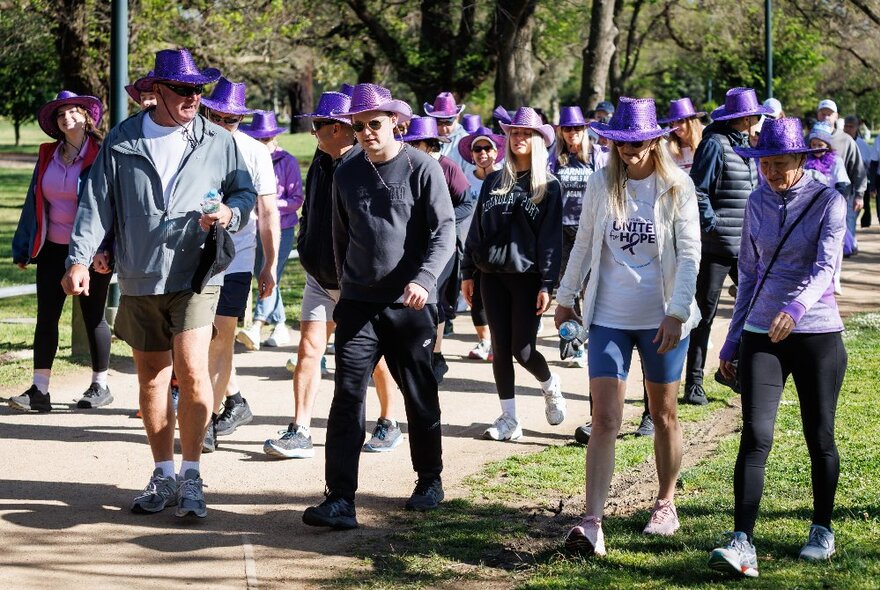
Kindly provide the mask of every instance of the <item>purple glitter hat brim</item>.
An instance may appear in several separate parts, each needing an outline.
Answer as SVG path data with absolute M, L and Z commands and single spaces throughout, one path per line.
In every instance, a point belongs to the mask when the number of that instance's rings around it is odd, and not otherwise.
M 521 128 L 530 129 L 541 134 L 545 142 L 545 146 L 549 148 L 555 141 L 555 132 L 552 126 L 548 124 L 544 124 L 537 126 L 508 123 L 499 123 L 500 126 L 505 133 L 509 135 L 509 130 L 513 128 Z
M 699 118 L 705 116 L 706 112 L 699 111 L 701 112 L 695 112 L 686 116 L 682 117 L 668 118 L 659 119 L 657 124 L 665 125 L 674 122 L 678 120 L 687 120 L 695 118 Z
M 234 115 L 252 115 L 255 111 L 255 110 L 226 103 L 208 98 L 202 98 L 200 104 L 216 112 L 224 113 Z
M 466 105 L 456 105 L 455 111 L 436 111 L 431 103 L 424 103 L 423 108 L 426 115 L 435 118 L 451 118 L 459 116 L 464 110 Z
M 673 131 L 675 129 L 668 127 L 655 129 L 637 130 L 611 130 L 609 124 L 594 122 L 589 125 L 592 130 L 598 135 L 609 140 L 626 142 L 635 141 L 644 141 L 664 136 Z
M 803 154 L 818 153 L 827 151 L 827 148 L 814 149 L 809 147 L 799 148 L 787 148 L 783 147 L 762 149 L 739 147 L 733 146 L 734 151 L 743 158 L 757 158 L 777 156 L 782 155 Z
M 100 123 L 103 115 L 103 106 L 101 102 L 97 97 L 82 95 L 56 99 L 45 104 L 39 109 L 37 118 L 40 128 L 50 137 L 57 139 L 63 138 L 63 134 L 58 127 L 55 115 L 56 110 L 63 106 L 72 105 L 79 106 L 88 111 L 96 126 Z
M 459 153 L 465 161 L 475 165 L 471 149 L 473 142 L 480 138 L 488 138 L 495 144 L 497 152 L 495 160 L 495 164 L 499 162 L 504 158 L 505 153 L 506 137 L 503 135 L 494 134 L 488 127 L 480 127 L 473 133 L 462 138 L 458 143 L 457 148 Z
M 178 75 L 174 77 L 163 78 L 159 77 L 144 77 L 135 82 L 135 88 L 141 91 L 152 91 L 152 87 L 154 83 L 159 83 L 166 82 L 190 85 L 206 85 L 217 81 L 221 76 L 221 72 L 215 68 L 205 68 L 200 74 L 182 75 Z
M 719 121 L 728 120 L 750 116 L 769 115 L 773 113 L 772 109 L 759 105 L 753 109 L 745 111 L 730 113 L 731 114 L 726 113 L 724 105 L 716 109 L 709 115 L 713 121 Z

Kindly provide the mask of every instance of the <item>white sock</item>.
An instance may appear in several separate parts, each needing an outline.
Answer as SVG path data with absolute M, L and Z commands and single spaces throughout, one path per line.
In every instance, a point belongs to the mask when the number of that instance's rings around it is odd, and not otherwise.
M 193 469 L 200 473 L 200 461 L 190 461 L 182 460 L 179 475 L 179 479 L 184 479 L 185 474 L 188 470 Z
M 107 387 L 107 382 L 108 370 L 103 370 L 105 371 L 95 372 L 93 370 L 92 379 L 92 383 L 96 383 L 102 387 Z
M 35 373 L 33 376 L 33 385 L 36 386 L 39 391 L 47 395 L 50 381 L 50 375 L 47 375 Z
M 500 401 L 502 412 L 506 413 L 516 419 L 516 406 L 515 397 L 510 399 L 501 399 Z
M 174 460 L 169 460 L 167 461 L 161 461 L 155 463 L 155 469 L 161 469 L 163 477 L 174 477 Z
M 551 385 L 553 382 L 553 377 L 551 373 L 551 377 L 546 381 L 541 381 L 539 382 L 542 389 L 542 390 L 547 391 L 549 390 Z

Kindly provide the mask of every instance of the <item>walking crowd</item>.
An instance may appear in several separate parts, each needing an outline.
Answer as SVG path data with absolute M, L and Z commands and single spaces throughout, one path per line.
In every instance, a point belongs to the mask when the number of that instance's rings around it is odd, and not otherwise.
M 454 315 L 469 308 L 477 339 L 469 358 L 491 362 L 501 413 L 485 430 L 483 438 L 509 442 L 524 436 L 516 404 L 514 361 L 526 369 L 542 389 L 547 423 L 558 426 L 568 414 L 563 385 L 535 344 L 553 297 L 562 358 L 588 372 L 591 418 L 574 433 L 586 445 L 586 513 L 564 539 L 568 551 L 605 556 L 603 521 L 634 348 L 642 366 L 645 409 L 637 435 L 653 436 L 659 488 L 644 534 L 670 536 L 680 527 L 674 496 L 683 453 L 677 403 L 707 404 L 704 380 L 712 325 L 728 276 L 736 304 L 714 378 L 742 393 L 743 427 L 733 481 L 734 526 L 728 542 L 710 552 L 709 567 L 749 577 L 759 575 L 753 536 L 780 397 L 790 375 L 795 382 L 811 464 L 814 510 L 801 559 L 822 562 L 836 552 L 831 520 L 839 472 L 833 421 L 847 363 L 836 297 L 843 258 L 858 254 L 857 221 L 870 226 L 878 155 L 858 137 L 859 120 L 848 117 L 841 128 L 836 103 L 823 99 L 809 133 L 772 98 L 761 104 L 752 88 L 731 88 L 705 128 L 689 97 L 674 100 L 659 118 L 654 99 L 621 97 L 616 106 L 604 101 L 586 116 L 578 106 L 563 107 L 555 128 L 534 108 L 496 109 L 497 129 L 487 126 L 446 91 L 424 105 L 422 117 L 380 85 L 364 83 L 323 94 L 309 117 L 317 151 L 303 183 L 296 158 L 279 147 L 275 113 L 248 109 L 245 84 L 230 81 L 214 68 L 199 69 L 186 49 L 158 51 L 153 70 L 126 89 L 142 110 L 100 136 L 101 101 L 64 91 L 39 110 L 39 125 L 55 142 L 43 144 L 13 242 L 14 263 L 38 267 L 33 385 L 8 403 L 18 411 L 51 411 L 49 387 L 62 307 L 68 295 L 80 297 L 92 360 L 93 382 L 76 405 L 96 409 L 114 401 L 107 380 L 111 333 L 103 314 L 112 272 L 117 276 L 122 296 L 113 331 L 131 346 L 139 384 L 139 404 L 154 463 L 148 485 L 132 500 L 131 511 L 151 515 L 174 505 L 177 517 L 207 516 L 199 456 L 254 417 L 236 382 L 234 342 L 250 350 L 290 344 L 279 281 L 294 246 L 306 274 L 297 355 L 287 363 L 293 374 L 293 417 L 285 432 L 263 444 L 266 455 L 284 459 L 314 457 L 310 426 L 329 339 L 335 334 L 335 390 L 327 420 L 324 498 L 301 515 L 307 526 L 355 529 L 360 453 L 392 451 L 404 441 L 393 401 L 396 387 L 403 395 L 411 462 L 418 479 L 405 509 L 429 511 L 444 500 L 440 387 L 447 369 L 441 342 Z M 380 417 L 367 440 L 365 399 L 371 378 L 381 403 Z M 258 296 L 251 327 L 239 331 L 255 277 Z M 179 428 L 180 463 L 174 457 L 175 425 Z

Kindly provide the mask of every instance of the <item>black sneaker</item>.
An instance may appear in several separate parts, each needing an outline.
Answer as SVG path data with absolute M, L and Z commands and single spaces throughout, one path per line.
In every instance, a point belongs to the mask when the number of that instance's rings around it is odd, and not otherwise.
M 330 527 L 336 529 L 353 529 L 358 527 L 356 516 L 355 506 L 353 502 L 339 496 L 328 494 L 323 502 L 317 506 L 310 507 L 305 510 L 302 517 L 304 524 L 312 526 Z
M 51 411 L 51 402 L 49 393 L 44 394 L 33 384 L 28 390 L 21 395 L 9 398 L 8 405 L 13 409 L 24 412 L 33 411 L 41 413 L 46 413 Z
M 433 372 L 438 385 L 442 383 L 445 375 L 449 369 L 448 365 L 442 353 L 433 353 L 432 364 Z
M 636 437 L 641 437 L 645 436 L 650 437 L 654 435 L 654 424 L 650 414 L 644 412 L 639 426 L 634 433 Z
M 446 321 L 445 319 L 444 329 L 444 333 L 443 331 L 444 336 L 448 336 L 453 334 L 454 332 L 454 326 L 452 320 L 448 319 Z
M 588 444 L 592 429 L 592 425 L 590 423 L 580 426 L 575 430 L 574 437 L 577 442 L 581 444 L 587 445 Z
M 108 405 L 114 401 L 109 389 L 109 387 L 101 385 L 97 383 L 92 383 L 84 393 L 82 398 L 77 403 L 77 408 L 82 409 L 92 409 Z
M 704 390 L 701 384 L 692 384 L 686 386 L 683 400 L 686 404 L 702 406 L 708 404 L 708 400 Z
M 405 505 L 405 510 L 422 511 L 422 512 L 435 509 L 444 498 L 444 493 L 441 481 L 438 477 L 431 480 L 417 480 L 415 489 Z
M 218 418 L 216 424 L 216 436 L 226 436 L 232 434 L 238 426 L 249 424 L 253 419 L 253 415 L 245 398 L 242 398 L 242 403 L 233 403 L 228 397 L 225 402 L 223 411 Z
M 212 453 L 218 448 L 216 426 L 216 420 L 211 419 L 207 427 L 203 441 L 202 453 Z

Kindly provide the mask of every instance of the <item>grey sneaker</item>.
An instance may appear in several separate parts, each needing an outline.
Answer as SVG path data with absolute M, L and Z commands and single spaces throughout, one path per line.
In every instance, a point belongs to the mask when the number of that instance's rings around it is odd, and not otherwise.
M 702 385 L 698 384 L 693 384 L 686 386 L 683 398 L 684 403 L 692 405 L 704 405 L 708 404 L 708 399 Z
M 710 554 L 708 565 L 713 570 L 732 573 L 748 577 L 758 577 L 757 560 L 755 548 L 744 532 L 733 532 L 726 546 L 714 549 Z
M 273 457 L 285 459 L 288 458 L 310 458 L 314 457 L 314 450 L 311 437 L 308 428 L 291 423 L 287 430 L 279 431 L 281 437 L 277 439 L 270 439 L 265 441 L 263 449 L 265 454 Z
M 108 405 L 114 401 L 114 399 L 110 392 L 109 387 L 100 385 L 97 383 L 92 383 L 84 393 L 82 398 L 77 403 L 77 408 L 82 409 L 92 409 Z
M 46 413 L 51 411 L 51 402 L 49 393 L 44 394 L 33 384 L 28 390 L 21 395 L 9 398 L 7 403 L 13 409 L 24 412 L 33 411 L 41 413 Z
M 423 512 L 435 509 L 444 498 L 444 492 L 440 478 L 428 480 L 417 480 L 415 488 L 411 496 L 404 505 L 406 510 Z
M 836 553 L 835 544 L 835 538 L 833 532 L 824 526 L 818 525 L 811 525 L 809 535 L 807 541 L 800 551 L 799 558 L 806 561 L 816 562 L 829 560 Z
M 391 451 L 402 443 L 403 439 L 402 433 L 397 423 L 384 418 L 379 418 L 371 438 L 363 447 L 363 451 L 368 452 L 387 452 Z
M 180 517 L 191 515 L 204 519 L 207 515 L 207 510 L 203 490 L 204 485 L 199 472 L 193 469 L 188 469 L 185 473 L 183 478 L 179 479 L 177 493 L 177 508 L 175 512 L 175 516 Z
M 232 434 L 238 426 L 246 425 L 252 421 L 254 417 L 250 409 L 246 399 L 242 398 L 242 403 L 233 403 L 228 397 L 225 402 L 223 411 L 218 418 L 216 424 L 216 436 L 226 436 Z
M 649 437 L 654 436 L 655 429 L 653 421 L 650 414 L 644 413 L 642 416 L 641 421 L 639 426 L 636 430 L 634 434 L 637 437 Z
M 355 503 L 344 498 L 331 494 L 327 494 L 325 499 L 321 504 L 307 508 L 302 515 L 303 523 L 310 526 L 328 527 L 340 530 L 358 528 L 358 523 L 356 517 Z
M 212 418 L 207 426 L 203 442 L 202 453 L 213 453 L 218 447 L 216 435 L 216 421 Z
M 545 407 L 545 415 L 547 422 L 551 425 L 558 425 L 564 421 L 566 414 L 566 402 L 561 391 L 561 380 L 558 374 L 551 374 L 551 382 L 547 389 L 542 391 L 544 397 Z
M 147 485 L 139 495 L 134 498 L 131 508 L 132 513 L 145 514 L 150 514 L 160 512 L 168 506 L 174 506 L 177 502 L 178 483 L 175 476 L 164 477 L 161 469 L 156 468 L 153 473 Z

